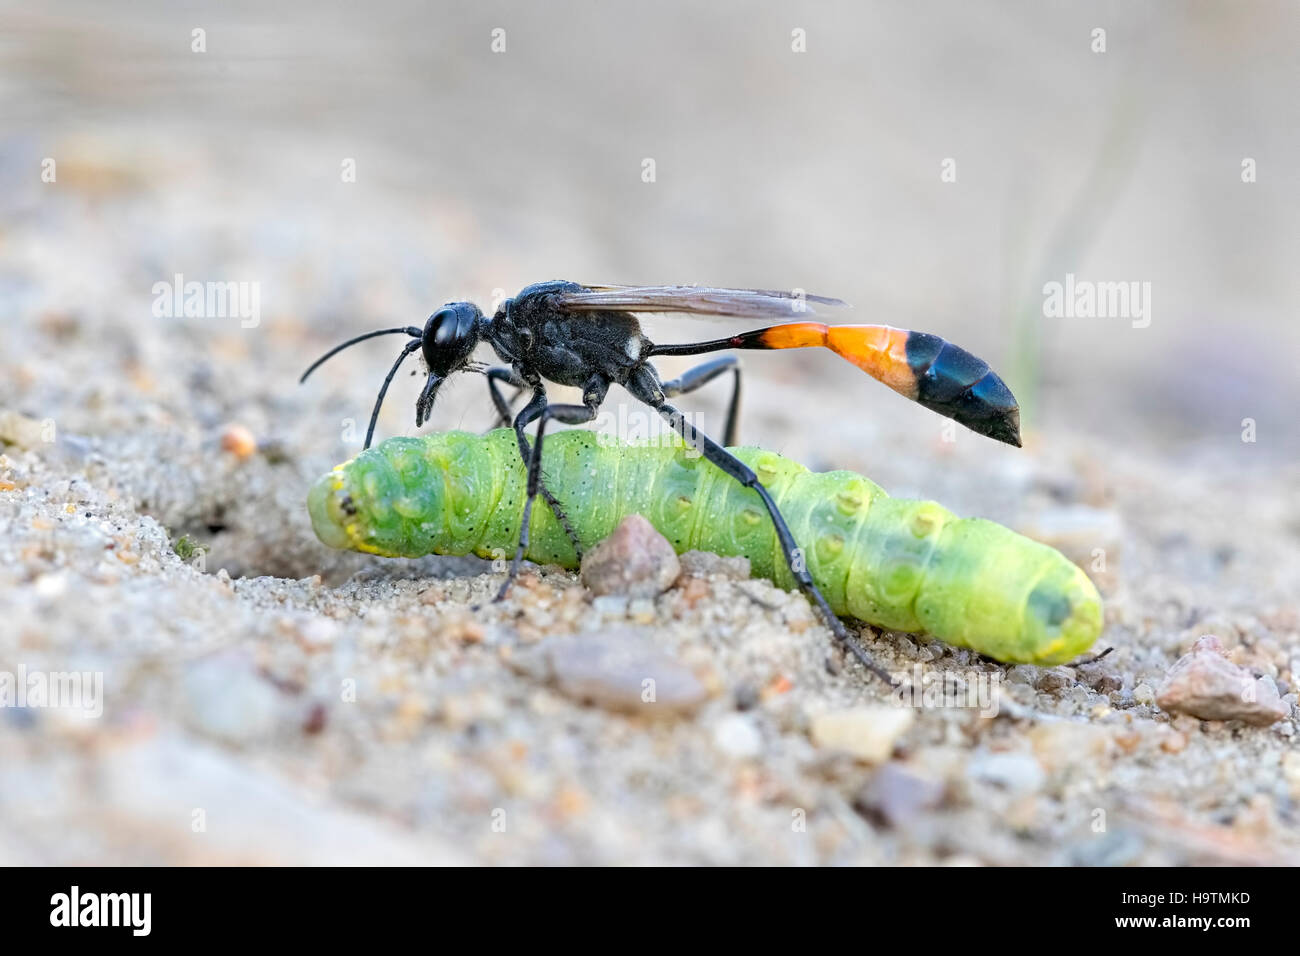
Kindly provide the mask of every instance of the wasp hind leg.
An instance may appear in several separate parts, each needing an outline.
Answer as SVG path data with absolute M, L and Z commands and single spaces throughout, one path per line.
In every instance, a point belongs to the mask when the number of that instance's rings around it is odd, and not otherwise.
M 583 395 L 584 405 L 547 404 L 546 393 L 540 382 L 534 383 L 534 396 L 515 419 L 514 426 L 521 454 L 527 468 L 527 490 L 517 549 L 507 576 L 494 600 L 498 602 L 504 599 L 518 575 L 524 555 L 528 549 L 533 501 L 539 493 L 550 499 L 542 484 L 541 471 L 542 453 L 547 422 L 553 420 L 572 425 L 583 424 L 594 420 L 608 388 L 608 383 L 597 379 L 588 385 Z M 530 447 L 524 429 L 534 420 L 538 422 L 537 433 Z M 576 535 L 561 511 L 556 513 L 577 549 Z
M 728 405 L 723 444 L 727 447 L 734 447 L 738 440 L 738 421 L 741 393 L 741 368 L 737 356 L 727 355 L 692 368 L 677 378 L 663 382 L 661 386 L 665 398 L 692 392 L 728 372 L 734 374 L 731 395 Z
M 796 559 L 801 552 L 785 520 L 772 497 L 752 469 L 733 454 L 691 425 L 677 409 L 665 402 L 663 391 L 652 369 L 647 366 L 648 371 L 629 380 L 626 387 L 633 396 L 656 410 L 682 437 L 685 441 L 726 474 L 758 494 L 774 525 L 785 561 L 800 588 L 821 613 L 833 635 L 853 653 L 863 666 L 890 686 L 896 686 L 891 677 L 873 661 L 832 610 L 801 560 Z

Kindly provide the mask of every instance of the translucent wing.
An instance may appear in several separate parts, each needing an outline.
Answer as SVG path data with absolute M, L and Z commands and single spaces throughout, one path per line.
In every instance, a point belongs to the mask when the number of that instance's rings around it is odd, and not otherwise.
M 729 289 L 697 286 L 586 286 L 580 289 L 557 293 L 554 299 L 556 307 L 571 312 L 617 310 L 633 312 L 664 312 L 696 315 L 761 319 L 803 317 L 817 314 L 813 306 L 848 307 L 839 299 L 789 291 Z

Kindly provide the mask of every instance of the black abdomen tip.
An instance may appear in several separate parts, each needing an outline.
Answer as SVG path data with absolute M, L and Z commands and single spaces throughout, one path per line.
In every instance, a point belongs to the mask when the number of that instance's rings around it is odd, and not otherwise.
M 924 406 L 955 420 L 976 432 L 1009 444 L 1020 446 L 1018 403 L 1003 381 L 978 357 L 934 335 L 912 332 L 907 341 L 908 362 L 917 376 L 917 401 Z

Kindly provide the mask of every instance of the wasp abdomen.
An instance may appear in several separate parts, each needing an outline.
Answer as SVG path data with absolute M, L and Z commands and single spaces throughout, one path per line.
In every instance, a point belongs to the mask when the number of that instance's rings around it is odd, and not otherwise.
M 979 433 L 1019 446 L 1019 413 L 1018 404 L 1008 387 L 984 361 L 938 336 L 929 333 L 909 332 L 906 345 L 907 360 L 916 377 L 916 402 L 953 419 Z

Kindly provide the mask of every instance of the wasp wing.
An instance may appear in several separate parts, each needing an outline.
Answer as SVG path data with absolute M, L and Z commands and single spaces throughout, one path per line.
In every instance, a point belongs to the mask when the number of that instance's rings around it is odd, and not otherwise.
M 602 285 L 561 292 L 555 295 L 554 302 L 559 309 L 570 312 L 603 311 L 658 312 L 753 319 L 765 319 L 815 315 L 814 306 L 847 307 L 846 303 L 838 299 L 804 293 L 800 290 L 788 291 L 732 289 L 697 286 L 618 286 Z

